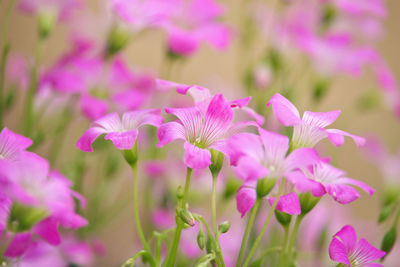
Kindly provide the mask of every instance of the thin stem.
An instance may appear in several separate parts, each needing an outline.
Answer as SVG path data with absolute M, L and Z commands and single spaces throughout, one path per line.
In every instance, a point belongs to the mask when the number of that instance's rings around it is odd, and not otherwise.
M 302 215 L 298 215 L 295 222 L 292 232 L 291 236 L 290 237 L 287 249 L 287 254 L 288 252 L 290 256 L 292 253 L 292 249 L 294 245 L 295 241 L 297 237 L 298 231 L 303 217 Z
M 275 198 L 272 208 L 270 209 L 265 222 L 262 228 L 253 245 L 244 263 L 243 267 L 247 267 L 249 264 L 251 259 L 256 251 L 259 244 L 265 232 L 268 227 L 270 221 L 278 203 L 280 196 L 282 195 L 285 182 L 285 179 L 282 179 L 281 183 L 279 187 L 279 191 L 277 196 Z
M 178 217 L 177 216 L 176 221 L 177 226 L 175 232 L 172 245 L 167 257 L 165 266 L 174 266 L 176 258 L 178 248 L 181 234 L 184 224 L 184 222 Z M 180 208 L 186 208 L 187 198 L 188 200 L 188 194 L 192 177 L 193 171 L 191 168 L 187 168 L 186 180 L 185 181 L 184 192 Z
M 32 136 L 32 128 L 34 116 L 33 112 L 34 100 L 38 85 L 38 66 L 39 68 L 41 58 L 45 43 L 45 38 L 39 38 L 35 53 L 35 57 L 34 64 L 31 69 L 30 82 L 28 91 L 26 95 L 25 103 L 24 118 L 23 133 L 27 136 Z
M 216 188 L 218 172 L 217 174 L 213 174 L 212 191 L 212 195 L 211 199 L 212 205 L 211 203 L 212 213 L 212 222 L 215 238 L 217 245 L 217 252 L 216 250 L 217 257 L 220 261 L 222 266 L 225 267 L 225 265 L 221 250 L 221 248 L 219 240 L 219 233 L 216 220 L 216 201 L 217 195 Z
M 138 179 L 137 168 L 137 164 L 132 164 L 131 167 L 133 174 L 133 179 L 134 207 L 134 211 L 136 227 L 143 247 L 145 250 L 150 251 L 149 246 L 145 238 L 142 228 L 140 220 L 139 210 L 138 199 Z
M 237 261 L 236 266 L 238 267 L 241 265 L 243 256 L 245 249 L 248 237 L 253 226 L 258 213 L 259 208 L 261 203 L 261 199 L 259 198 L 258 197 L 251 211 L 249 220 L 248 221 L 242 240 L 241 246 Z
M 280 246 L 276 247 L 273 247 L 266 249 L 256 261 L 256 262 L 260 262 L 263 258 L 270 254 L 274 252 L 281 251 L 282 249 L 282 247 L 278 247 Z

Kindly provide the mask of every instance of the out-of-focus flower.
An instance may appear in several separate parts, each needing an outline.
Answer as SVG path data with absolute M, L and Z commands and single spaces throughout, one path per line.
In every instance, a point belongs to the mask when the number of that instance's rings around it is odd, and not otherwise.
M 26 149 L 32 145 L 32 140 L 24 136 L 15 133 L 4 127 L 0 134 L 0 161 L 14 161 L 20 159 L 21 155 Z
M 231 30 L 226 26 L 217 20 L 224 14 L 223 7 L 211 0 L 192 0 L 188 1 L 182 0 L 175 0 L 175 7 L 171 7 L 169 16 L 164 26 L 168 33 L 168 48 L 173 53 L 185 56 L 193 54 L 198 48 L 201 42 L 207 42 L 216 48 L 221 50 L 226 49 L 230 42 L 231 38 Z
M 12 55 L 10 58 L 8 63 L 6 73 L 7 71 L 7 77 L 10 82 L 18 86 L 19 89 L 23 89 L 23 90 L 27 89 L 29 80 L 29 68 L 27 60 L 21 55 Z
M 333 261 L 345 264 L 347 266 L 357 266 L 361 267 L 374 266 L 378 267 L 379 266 L 383 267 L 383 265 L 376 263 L 372 262 L 384 256 L 386 253 L 372 246 L 368 241 L 363 238 L 357 241 L 356 233 L 353 227 L 349 225 L 346 225 L 338 232 L 334 235 L 329 247 L 329 253 L 330 257 Z
M 211 163 L 211 154 L 209 149 L 215 149 L 225 153 L 227 152 L 226 145 L 226 139 L 247 126 L 252 125 L 252 122 L 241 122 L 233 123 L 233 111 L 231 105 L 221 94 L 217 94 L 204 106 L 197 105 L 193 107 L 185 108 L 166 108 L 165 111 L 170 114 L 176 116 L 179 120 L 166 123 L 161 126 L 158 131 L 158 137 L 160 141 L 156 146 L 161 147 L 177 139 L 185 140 L 184 146 L 185 150 L 184 162 L 188 167 L 196 169 L 202 169 L 208 167 Z
M 45 15 L 53 17 L 55 20 L 60 19 L 65 19 L 70 16 L 74 9 L 79 8 L 81 4 L 81 0 L 22 0 L 19 4 L 19 8 L 23 11 L 30 14 L 37 14 L 40 16 Z
M 366 139 L 337 129 L 325 129 L 325 127 L 331 124 L 336 120 L 340 113 L 340 110 L 328 112 L 315 112 L 305 111 L 302 118 L 300 118 L 299 112 L 295 106 L 286 98 L 279 94 L 275 94 L 270 100 L 267 105 L 272 105 L 274 115 L 279 122 L 285 126 L 292 126 L 294 127 L 292 140 L 294 147 L 314 147 L 321 139 L 328 138 L 334 145 L 339 146 L 344 143 L 344 136 L 350 136 L 358 146 L 364 145 Z
M 105 134 L 105 140 L 111 140 L 118 149 L 125 150 L 129 150 L 134 146 L 139 132 L 138 128 L 144 125 L 151 125 L 158 127 L 163 123 L 163 119 L 160 114 L 160 110 L 156 109 L 150 109 L 146 110 L 132 111 L 123 114 L 121 119 L 117 113 L 111 113 L 93 122 L 90 127 L 77 142 L 77 147 L 81 150 L 87 152 L 92 152 L 93 150 L 91 145 L 101 134 Z
M 376 191 L 363 182 L 353 179 L 347 177 L 345 172 L 336 168 L 322 161 L 313 166 L 310 170 L 303 169 L 305 176 L 299 172 L 290 173 L 288 179 L 295 184 L 297 189 L 302 192 L 309 191 L 316 197 L 320 197 L 327 193 L 336 201 L 342 204 L 346 204 L 352 202 L 360 197 L 359 192 L 349 185 L 353 185 L 361 188 L 370 195 L 371 195 Z

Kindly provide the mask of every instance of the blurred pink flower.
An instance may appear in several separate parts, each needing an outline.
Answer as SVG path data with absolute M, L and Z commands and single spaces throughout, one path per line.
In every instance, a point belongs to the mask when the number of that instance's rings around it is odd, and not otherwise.
M 5 126 L 0 133 L 0 161 L 14 161 L 19 159 L 21 155 L 26 151 L 26 149 L 32 145 L 32 140 L 24 136 L 15 133 L 11 131 Z
M 65 19 L 69 17 L 74 9 L 79 8 L 81 4 L 81 0 L 21 0 L 18 6 L 20 10 L 29 14 L 33 14 L 44 15 L 44 14 L 53 16 L 57 19 Z
M 342 263 L 348 266 L 355 266 L 366 267 L 370 266 L 383 267 L 383 265 L 376 263 L 372 262 L 384 256 L 386 253 L 372 246 L 368 241 L 363 238 L 357 241 L 356 233 L 353 227 L 349 225 L 346 225 L 338 232 L 334 235 L 329 247 L 329 254 L 331 259 L 336 262 Z
M 138 128 L 144 125 L 151 125 L 158 127 L 163 123 L 163 119 L 160 114 L 160 110 L 156 109 L 148 109 L 146 110 L 130 111 L 123 114 L 121 120 L 117 113 L 111 113 L 93 122 L 90 127 L 77 142 L 76 146 L 81 150 L 87 152 L 93 152 L 92 144 L 100 135 L 105 134 L 105 140 L 111 140 L 118 149 L 125 150 L 131 149 L 135 143 L 139 132 Z
M 338 117 L 341 111 L 339 110 L 328 112 L 315 112 L 305 111 L 302 118 L 301 118 L 297 109 L 288 99 L 279 94 L 275 94 L 268 102 L 267 106 L 272 105 L 273 112 L 276 119 L 284 126 L 294 126 L 292 140 L 294 144 L 294 147 L 314 147 L 321 139 L 328 138 L 334 145 L 339 146 L 344 143 L 344 136 L 350 136 L 358 146 L 364 145 L 366 139 L 337 129 L 325 129 L 325 127 L 333 123 Z
M 18 86 L 19 89 L 27 90 L 29 79 L 29 66 L 26 58 L 21 55 L 11 55 L 11 56 L 8 62 L 6 71 L 8 80 L 12 83 Z

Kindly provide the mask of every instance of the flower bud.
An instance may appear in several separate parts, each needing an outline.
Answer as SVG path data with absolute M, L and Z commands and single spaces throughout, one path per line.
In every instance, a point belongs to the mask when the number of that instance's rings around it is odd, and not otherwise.
M 185 223 L 192 227 L 193 226 L 195 225 L 195 220 L 191 212 L 186 209 L 179 209 L 178 211 L 178 215 L 181 220 Z
M 266 196 L 272 190 L 276 183 L 277 179 L 273 178 L 264 178 L 259 180 L 258 179 L 256 188 L 257 196 L 258 198 L 262 198 Z
M 111 31 L 108 37 L 106 51 L 105 50 L 105 55 L 107 58 L 112 56 L 119 52 L 120 51 L 126 46 L 128 42 L 130 37 L 130 33 L 126 30 L 120 26 L 114 26 Z
M 206 249 L 207 253 L 212 253 L 210 252 L 216 251 L 217 245 L 216 247 L 216 242 L 213 236 L 209 235 L 208 234 L 206 245 Z
M 231 224 L 229 221 L 225 221 L 221 223 L 221 225 L 220 223 L 218 227 L 218 231 L 223 234 L 224 233 L 228 232 L 230 228 Z
M 381 244 L 381 250 L 383 250 L 387 254 L 383 257 L 387 256 L 392 249 L 395 243 L 397 234 L 396 227 L 394 226 L 385 234 Z
M 210 149 L 211 155 L 211 161 L 212 163 L 209 167 L 210 170 L 214 178 L 214 176 L 218 176 L 219 173 L 222 168 L 224 161 L 224 157 L 225 157 L 223 153 L 214 149 Z
M 292 216 L 289 214 L 275 210 L 275 216 L 277 220 L 281 225 L 285 227 L 286 226 L 290 224 Z
M 311 211 L 319 201 L 321 197 L 317 197 L 319 198 L 313 196 L 312 193 L 308 192 L 306 193 L 300 194 L 299 197 L 301 209 L 301 214 L 304 215 Z
M 197 236 L 197 243 L 200 249 L 203 250 L 205 246 L 206 241 L 205 236 L 202 230 L 200 230 Z
M 380 212 L 379 215 L 378 219 L 378 223 L 382 223 L 382 222 L 386 221 L 393 212 L 395 210 L 396 206 L 397 205 L 391 204 L 389 205 L 383 206 L 383 207 Z
M 56 19 L 55 14 L 51 12 L 46 12 L 48 13 L 43 13 L 39 15 L 38 20 L 39 18 L 38 28 L 39 36 L 41 39 L 45 39 L 48 37 L 52 30 L 54 26 Z
M 182 187 L 183 186 L 178 186 L 176 193 L 176 196 L 178 200 L 182 200 L 184 195 L 184 191 Z

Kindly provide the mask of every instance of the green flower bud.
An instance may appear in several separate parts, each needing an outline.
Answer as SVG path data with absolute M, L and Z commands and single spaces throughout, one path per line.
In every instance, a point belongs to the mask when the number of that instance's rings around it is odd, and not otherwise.
M 200 249 L 203 250 L 205 246 L 206 240 L 205 236 L 202 230 L 200 230 L 197 236 L 197 243 Z
M 211 156 L 211 160 L 212 164 L 209 167 L 210 170 L 213 176 L 217 177 L 222 168 L 224 161 L 225 156 L 224 155 L 223 153 L 214 149 L 210 149 Z
M 225 186 L 224 192 L 223 194 L 223 198 L 226 200 L 230 198 L 236 194 L 241 185 L 240 181 L 234 178 L 230 178 L 226 181 Z
M 266 196 L 272 190 L 276 183 L 277 179 L 273 178 L 264 178 L 259 180 L 258 179 L 256 188 L 257 196 L 258 198 L 262 198 Z
M 178 215 L 181 220 L 185 223 L 192 227 L 193 226 L 195 225 L 195 220 L 191 212 L 186 209 L 179 209 L 178 211 Z
M 313 91 L 313 100 L 318 103 L 326 94 L 328 91 L 330 84 L 330 82 L 326 79 L 325 79 L 320 78 L 315 81 Z
M 216 247 L 216 242 L 213 236 L 209 235 L 208 234 L 206 245 L 206 249 L 207 253 L 212 253 L 210 252 L 216 251 L 217 245 Z
M 115 25 L 112 29 L 108 37 L 106 51 L 106 58 L 111 57 L 120 51 L 127 45 L 130 38 L 130 33 L 120 25 Z
M 319 201 L 320 199 L 320 197 L 315 197 L 309 192 L 301 194 L 300 193 L 299 197 L 301 208 L 302 213 L 300 214 L 304 215 L 311 211 Z
M 46 39 L 49 35 L 54 27 L 56 19 L 55 14 L 50 12 L 46 13 L 44 13 L 40 14 L 38 18 L 39 20 L 38 27 L 39 37 L 42 39 Z
M 281 225 L 285 227 L 286 226 L 290 224 L 292 216 L 289 214 L 275 210 L 275 216 L 277 220 Z
M 381 244 L 381 250 L 385 251 L 386 253 L 385 257 L 387 256 L 392 249 L 395 243 L 397 234 L 396 227 L 393 227 L 385 234 Z
M 392 214 L 396 207 L 396 205 L 392 204 L 384 206 L 383 207 L 380 212 L 378 219 L 378 223 L 381 223 L 387 220 L 391 214 Z
M 229 221 L 225 221 L 221 223 L 221 225 L 220 223 L 218 227 L 218 231 L 223 234 L 224 233 L 228 232 L 230 228 L 231 224 Z
M 178 200 L 184 199 L 183 198 L 184 194 L 184 190 L 183 190 L 182 186 L 178 186 L 176 193 L 176 196 Z

